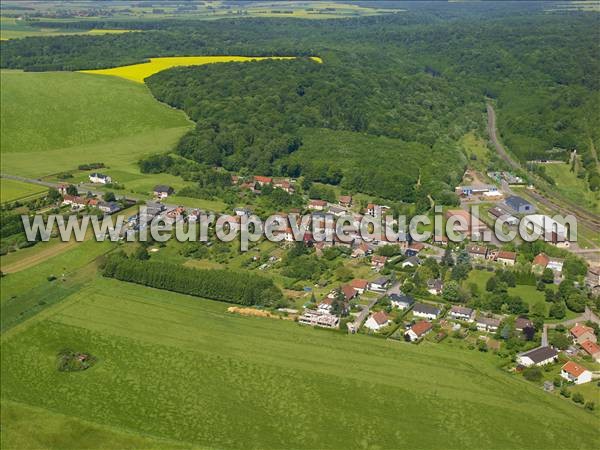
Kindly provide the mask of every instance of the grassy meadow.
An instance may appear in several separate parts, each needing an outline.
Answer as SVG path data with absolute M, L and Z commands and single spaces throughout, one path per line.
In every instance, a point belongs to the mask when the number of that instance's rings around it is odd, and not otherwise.
M 11 174 L 37 178 L 74 169 L 80 164 L 103 161 L 108 167 L 119 168 L 129 165 L 127 170 L 139 174 L 135 164 L 141 156 L 171 149 L 190 125 L 184 114 L 157 102 L 144 86 L 111 77 L 104 77 L 78 73 L 61 72 L 29 73 L 14 71 L 2 71 L 1 84 L 2 93 L 1 112 L 1 159 L 3 172 Z
M 1 178 L 0 181 L 0 203 L 11 202 L 17 200 L 26 200 L 37 196 L 48 191 L 48 189 L 42 186 L 27 183 L 11 179 Z
M 545 172 L 556 182 L 555 186 L 558 191 L 570 200 L 579 204 L 596 213 L 600 213 L 600 193 L 590 191 L 588 183 L 585 179 L 578 178 L 576 173 L 571 171 L 571 164 L 544 164 Z
M 174 440 L 193 447 L 232 448 L 436 448 L 591 448 L 596 438 L 596 417 L 496 368 L 497 359 L 492 355 L 424 343 L 420 346 L 306 328 L 287 321 L 236 316 L 225 311 L 229 305 L 99 278 L 53 307 L 3 334 L 2 340 L 2 412 L 22 421 L 29 410 L 36 427 L 29 427 L 27 436 L 13 423 L 3 429 L 3 440 L 53 448 L 68 448 L 75 424 L 80 424 L 124 447 L 133 439 L 146 439 L 151 449 L 158 439 Z M 56 370 L 56 354 L 64 347 L 93 354 L 99 361 L 85 372 L 65 373 Z M 70 422 L 65 433 L 52 433 L 50 424 Z M 435 433 L 423 433 L 424 425 L 439 430 Z
M 173 67 L 201 65 L 228 62 L 240 62 L 257 61 L 267 59 L 294 59 L 294 57 L 256 57 L 234 56 L 192 56 L 190 57 L 166 57 L 150 58 L 149 62 L 107 69 L 87 70 L 80 71 L 84 73 L 106 75 L 114 76 L 141 83 L 148 77 L 156 73 Z M 321 58 L 316 57 L 311 58 L 322 64 Z

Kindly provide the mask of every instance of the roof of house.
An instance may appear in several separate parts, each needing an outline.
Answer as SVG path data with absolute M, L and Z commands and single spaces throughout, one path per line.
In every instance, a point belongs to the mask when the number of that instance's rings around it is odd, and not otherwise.
M 425 248 L 425 244 L 421 242 L 412 242 L 408 247 L 409 249 L 418 251 L 418 252 L 424 249 Z
M 476 319 L 476 320 L 478 324 L 483 324 L 487 326 L 497 327 L 501 324 L 501 320 L 491 317 L 487 317 L 481 316 Z
M 270 183 L 272 182 L 272 178 L 271 177 L 261 176 L 254 176 L 254 181 L 264 183 Z
M 591 355 L 596 355 L 594 354 L 600 353 L 600 346 L 590 340 L 587 340 L 582 343 L 581 342 L 581 347 L 588 353 Z
M 173 188 L 167 185 L 156 185 L 154 188 L 154 192 L 171 192 Z
M 422 335 L 431 329 L 433 326 L 430 322 L 424 321 L 420 321 L 422 322 L 418 322 L 411 327 L 411 329 L 417 336 L 421 336 Z
M 377 255 L 373 255 L 371 258 L 371 262 L 374 263 L 384 263 L 386 262 L 388 258 L 385 256 Z
M 382 285 L 382 286 L 388 283 L 390 279 L 388 278 L 390 277 L 381 277 L 371 282 L 373 284 Z
M 342 203 L 351 203 L 352 199 L 352 196 L 348 195 L 343 195 L 339 197 L 339 202 Z
M 349 284 L 355 289 L 366 289 L 368 285 L 368 281 L 363 279 L 353 279 Z
M 455 305 L 451 308 L 450 313 L 462 314 L 470 316 L 473 312 L 473 309 L 466 307 Z
M 407 263 L 411 264 L 412 265 L 420 265 L 421 261 L 420 260 L 417 256 L 412 256 L 408 258 L 403 262 L 403 265 Z
M 588 327 L 582 324 L 576 324 L 575 326 L 570 329 L 570 333 L 577 338 L 578 338 L 584 334 L 589 332 L 594 333 L 594 329 L 590 327 Z
M 341 287 L 341 290 L 347 300 L 348 300 L 356 296 L 356 292 L 353 286 L 349 285 L 345 285 Z
M 434 306 L 422 303 L 416 303 L 413 309 L 413 312 L 418 312 L 426 314 L 433 314 L 437 316 L 440 312 L 440 309 L 435 307 Z
M 93 177 L 105 179 L 109 177 L 108 176 L 100 173 L 93 173 L 89 175 L 89 177 Z
M 536 255 L 532 263 L 535 266 L 541 266 L 545 268 L 548 264 L 550 260 L 550 259 L 545 253 L 541 253 L 537 255 Z
M 412 305 L 414 303 L 414 299 L 412 297 L 402 294 L 396 294 L 394 293 L 389 296 L 390 299 L 395 302 L 403 303 L 408 305 Z
M 518 330 L 522 330 L 527 327 L 531 327 L 534 325 L 533 324 L 528 318 L 524 317 L 518 317 L 515 321 L 515 328 Z
M 474 245 L 467 245 L 466 248 L 467 253 L 472 254 L 480 254 L 484 255 L 487 254 L 488 249 L 484 246 Z
M 506 197 L 505 203 L 509 206 L 515 210 L 518 210 L 520 207 L 529 205 L 530 206 L 532 205 L 524 199 L 518 196 L 511 196 L 507 198 Z
M 319 206 L 324 206 L 328 203 L 324 200 L 316 199 L 311 199 L 309 202 L 310 205 Z
M 374 313 L 371 317 L 374 319 L 377 324 L 382 325 L 386 324 L 388 322 L 388 318 L 387 314 L 383 311 L 381 311 Z
M 442 280 L 438 278 L 439 279 L 431 279 L 427 281 L 427 285 L 429 289 L 433 289 L 440 290 L 443 288 L 443 284 Z
M 566 372 L 570 374 L 575 377 L 579 377 L 582 374 L 587 370 L 586 368 L 572 361 L 568 361 L 568 362 L 564 364 L 561 368 L 561 370 Z
M 497 255 L 497 259 L 516 260 L 516 254 L 515 252 L 505 251 L 499 251 Z
M 535 363 L 543 362 L 548 359 L 556 357 L 558 353 L 554 348 L 546 346 L 541 346 L 527 352 L 522 353 L 519 355 L 523 357 L 527 357 Z

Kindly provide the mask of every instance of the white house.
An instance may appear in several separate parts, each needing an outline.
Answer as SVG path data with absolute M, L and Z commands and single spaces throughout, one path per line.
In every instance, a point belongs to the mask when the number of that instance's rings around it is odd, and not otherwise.
M 431 305 L 420 303 L 416 303 L 413 309 L 413 316 L 427 319 L 432 320 L 436 319 L 440 316 L 441 310 L 438 308 Z
M 381 277 L 369 283 L 369 290 L 373 291 L 384 292 L 388 286 L 391 280 L 387 277 Z
M 435 295 L 439 295 L 442 293 L 443 289 L 443 282 L 439 279 L 431 279 L 427 281 L 427 289 L 430 294 Z
M 156 198 L 162 199 L 166 198 L 174 192 L 173 188 L 169 186 L 163 185 L 158 185 L 153 188 L 153 193 Z
M 382 311 L 380 311 L 371 315 L 365 323 L 365 327 L 366 327 L 374 331 L 377 331 L 386 326 L 387 326 L 390 321 L 389 320 L 386 313 Z
M 581 384 L 589 382 L 592 380 L 592 372 L 588 370 L 584 367 L 572 361 L 569 361 L 561 367 L 561 377 L 567 380 L 576 384 Z
M 411 267 L 416 267 L 420 265 L 421 263 L 420 259 L 416 256 L 412 256 L 403 261 L 402 264 L 402 268 Z
M 501 320 L 493 317 L 485 317 L 481 316 L 476 319 L 476 325 L 478 331 L 487 332 L 496 332 L 500 326 Z
M 399 309 L 404 310 L 408 308 L 414 304 L 414 299 L 408 296 L 401 294 L 396 294 L 394 293 L 389 296 L 390 300 L 392 306 Z
M 108 184 L 112 182 L 112 178 L 109 176 L 99 173 L 93 173 L 89 175 L 89 181 L 92 183 L 104 184 Z
M 421 321 L 413 325 L 405 334 L 405 339 L 413 342 L 419 339 L 429 333 L 434 326 L 430 323 L 425 321 Z
M 473 322 L 473 316 L 474 310 L 468 307 L 456 306 L 456 305 L 451 308 L 449 315 L 454 319 L 463 320 Z
M 527 352 L 521 353 L 517 356 L 517 362 L 521 365 L 526 367 L 537 366 L 541 366 L 552 363 L 556 361 L 558 356 L 558 352 L 554 348 L 546 346 L 542 346 L 531 350 Z

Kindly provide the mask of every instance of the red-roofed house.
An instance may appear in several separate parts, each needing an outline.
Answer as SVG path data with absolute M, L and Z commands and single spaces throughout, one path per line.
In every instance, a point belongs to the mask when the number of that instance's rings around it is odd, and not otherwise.
M 262 186 L 266 184 L 271 184 L 273 180 L 272 179 L 271 177 L 261 176 L 254 176 L 254 182 L 257 183 Z
M 576 384 L 581 384 L 592 381 L 592 372 L 588 370 L 584 367 L 572 361 L 569 361 L 561 367 L 561 376 L 567 380 Z
M 430 322 L 425 321 L 421 321 L 413 325 L 405 334 L 405 339 L 413 342 L 423 337 L 432 330 L 433 326 Z
M 516 263 L 516 259 L 517 255 L 515 252 L 504 251 L 500 251 L 497 255 L 496 261 L 506 266 L 512 266 Z
M 594 342 L 593 342 L 589 340 L 585 341 L 580 344 L 583 349 L 597 362 L 600 362 L 600 346 Z
M 352 285 L 345 285 L 341 287 L 341 290 L 345 297 L 346 301 L 348 301 L 352 299 L 358 295 L 358 293 L 354 288 Z
M 384 256 L 377 255 L 373 255 L 371 258 L 371 267 L 375 269 L 377 269 L 382 268 L 385 264 L 388 258 Z
M 365 323 L 365 327 L 366 327 L 374 331 L 377 331 L 386 326 L 390 322 L 386 313 L 382 311 L 380 311 L 371 315 L 371 316 Z
M 319 200 L 313 199 L 314 200 L 309 200 L 308 208 L 310 209 L 317 210 L 322 210 L 327 206 L 327 202 L 323 200 Z
M 354 279 L 349 283 L 355 291 L 359 294 L 361 294 L 367 289 L 368 285 L 368 281 L 363 279 Z
M 549 262 L 550 258 L 544 253 L 540 253 L 533 259 L 532 266 L 532 271 L 536 273 L 542 273 L 543 271 L 547 266 Z
M 350 207 L 352 203 L 352 196 L 348 195 L 342 195 L 341 197 L 340 195 L 339 202 L 340 206 L 345 207 Z
M 585 325 L 577 323 L 575 326 L 570 329 L 570 333 L 576 343 L 580 344 L 587 340 L 591 341 L 595 343 L 598 341 L 594 333 L 594 329 Z

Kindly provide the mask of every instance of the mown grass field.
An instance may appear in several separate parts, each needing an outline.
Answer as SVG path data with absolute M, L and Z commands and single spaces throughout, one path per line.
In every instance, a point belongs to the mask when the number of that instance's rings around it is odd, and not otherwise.
M 2 178 L 0 180 L 0 203 L 11 202 L 17 200 L 24 200 L 35 197 L 47 191 L 48 189 L 42 186 L 30 184 L 15 180 Z
M 26 73 L 14 71 L 2 71 L 1 84 L 2 93 L 1 112 L 1 159 L 3 172 L 30 177 L 40 177 L 75 169 L 81 163 L 102 162 L 114 169 L 121 169 L 126 166 L 128 171 L 139 174 L 135 164 L 141 156 L 171 149 L 180 137 L 191 126 L 184 114 L 157 102 L 144 86 L 115 78 L 64 72 Z
M 39 244 L 29 249 L 21 250 L 12 255 L 8 255 L 1 259 L 3 270 L 6 264 L 8 273 L 2 278 L 2 287 L 0 295 L 0 330 L 5 330 L 38 313 L 49 306 L 59 302 L 84 286 L 95 273 L 97 267 L 94 260 L 114 248 L 114 244 L 107 242 L 98 243 L 94 240 L 89 240 L 81 243 L 66 243 L 50 242 L 46 244 Z M 57 278 L 53 280 L 48 279 L 52 276 Z
M 85 70 L 80 72 L 92 74 L 109 75 L 127 79 L 139 83 L 144 83 L 145 78 L 159 72 L 173 67 L 211 64 L 229 62 L 242 62 L 255 61 L 267 59 L 294 59 L 294 57 L 255 57 L 233 56 L 193 56 L 191 57 L 166 57 L 150 58 L 149 62 L 107 69 L 89 70 Z M 321 58 L 315 57 L 311 58 L 318 62 L 322 62 Z
M 52 448 L 65 448 L 73 433 L 51 433 L 48 422 L 73 420 L 147 437 L 169 439 L 201 447 L 224 448 L 503 448 L 592 448 L 597 437 L 595 417 L 495 367 L 497 357 L 477 352 L 443 348 L 429 342 L 419 346 L 305 328 L 286 321 L 235 316 L 225 312 L 228 305 L 104 279 L 99 279 L 52 308 L 4 334 L 2 341 L 2 400 L 21 408 L 37 408 L 33 419 L 42 426 L 29 429 L 28 442 L 43 443 Z M 95 354 L 99 362 L 86 372 L 64 373 L 56 371 L 56 352 L 66 347 Z M 22 433 L 11 424 L 18 416 L 3 426 L 3 439 L 13 443 Z

